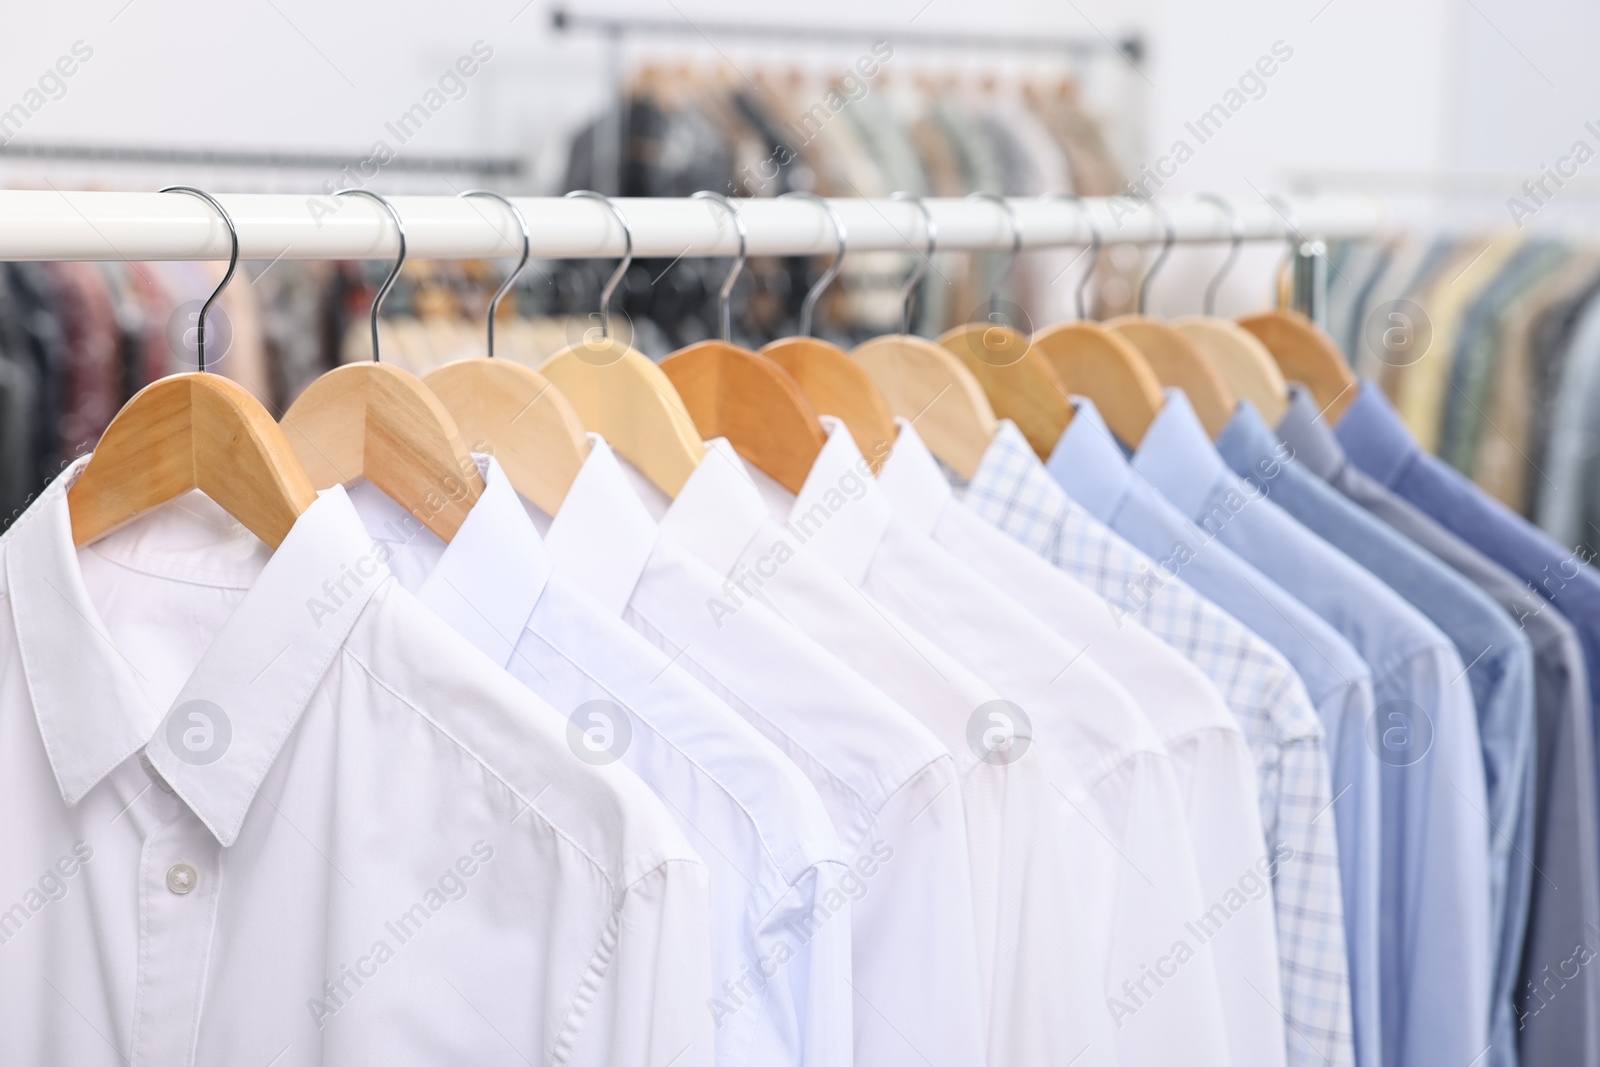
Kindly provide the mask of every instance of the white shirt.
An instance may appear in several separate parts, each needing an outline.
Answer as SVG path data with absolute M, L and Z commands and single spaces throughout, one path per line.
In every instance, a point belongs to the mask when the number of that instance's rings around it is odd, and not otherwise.
M 389 575 L 342 489 L 324 491 L 273 554 L 198 492 L 168 503 L 83 550 L 74 550 L 65 495 L 83 460 L 55 482 L 0 542 L 0 780 L 3 929 L 0 971 L 0 1062 L 11 1064 L 323 1064 L 711 1063 L 708 873 L 656 798 L 625 768 L 591 766 L 571 757 L 563 719 L 417 604 Z
M 1227 1064 L 1229 1055 L 1213 958 L 1183 924 L 1204 911 L 1186 819 L 1169 759 L 1156 733 L 1131 696 L 1069 641 L 897 516 L 841 422 L 825 417 L 828 439 L 799 494 L 791 495 L 757 471 L 752 476 L 790 535 L 808 545 L 872 600 L 916 626 L 956 659 L 997 687 L 1008 706 L 998 712 L 1028 728 L 1049 777 L 1052 812 L 1065 837 L 1074 887 L 1081 894 L 1090 974 L 1123 1061 Z M 969 735 L 985 745 L 998 736 L 984 726 L 1005 728 L 992 709 L 973 709 Z
M 568 737 L 578 758 L 601 764 L 621 760 L 658 794 L 710 871 L 715 972 L 702 1000 L 715 1025 L 718 1065 L 834 1067 L 851 1057 L 850 925 L 847 913 L 835 916 L 828 902 L 848 894 L 844 856 L 816 789 L 781 751 L 660 651 L 556 572 L 550 555 L 498 463 L 479 456 L 485 489 L 450 543 L 444 543 L 378 488 L 363 480 L 350 491 L 370 534 L 390 551 L 389 569 L 420 601 L 569 720 Z
M 717 606 L 726 595 L 724 579 L 661 535 L 608 445 L 592 434 L 590 453 L 554 520 L 528 507 L 535 522 L 548 524 L 546 544 L 560 571 L 572 577 L 606 609 L 653 641 L 777 744 L 816 785 L 850 856 L 851 874 L 830 906 L 847 906 L 852 937 L 854 1053 L 861 1064 L 959 1067 L 982 1062 L 981 1019 L 965 819 L 954 766 L 947 752 L 900 707 L 761 604 L 748 604 L 733 615 L 718 614 Z
M 1271 875 L 1279 864 L 1270 854 L 1261 822 L 1255 764 L 1241 729 L 1215 687 L 1202 672 L 1132 619 L 1118 618 L 1106 601 L 958 503 L 938 464 L 909 423 L 901 419 L 899 436 L 877 479 L 899 518 L 922 532 L 1077 645 L 1133 695 L 1153 725 L 1171 759 L 1187 811 L 1205 912 L 1194 919 L 1190 932 L 1207 943 L 1216 966 L 1234 1064 L 1282 1067 L 1286 1053 Z
M 1022 945 L 992 935 L 984 944 L 999 988 L 1013 991 L 993 998 L 991 1062 L 1057 1062 L 1041 1050 L 1064 1049 L 1068 1063 L 1089 1045 L 1080 1063 L 1117 1061 L 1117 1043 L 1109 1015 L 1102 1012 L 1104 979 L 1080 923 L 1092 912 L 1079 900 L 1065 925 L 1050 894 L 1066 892 L 1076 899 L 1083 879 L 1051 808 L 1060 802 L 1038 753 L 1022 745 L 1020 759 L 990 761 L 982 740 L 1001 695 L 921 633 L 922 619 L 887 607 L 821 561 L 794 529 L 777 527 L 757 485 L 771 486 L 770 479 L 745 467 L 725 439 L 708 442 L 708 455 L 669 506 L 659 494 L 653 503 L 665 512 L 662 529 L 730 575 L 722 610 L 739 609 L 754 598 L 771 603 L 920 714 L 956 756 L 969 789 L 969 825 L 995 828 L 972 837 L 981 915 L 980 930 L 1031 931 Z M 859 470 L 839 477 L 836 522 L 875 489 L 870 476 Z M 1063 856 L 1065 883 L 1051 887 L 1045 870 L 1027 866 L 1030 847 L 1035 857 Z M 1048 960 L 1035 956 L 1052 922 L 1063 945 L 1080 947 L 1077 959 L 1055 950 Z M 996 851 L 984 836 L 1004 834 L 1018 844 Z M 1073 1019 L 1060 1010 L 1063 1004 L 1094 1009 Z M 1004 790 L 982 784 L 1007 774 Z M 1050 991 L 1036 1003 L 1022 992 Z M 918 618 L 918 630 L 905 625 L 905 618 Z M 779 488 L 770 488 L 780 507 Z

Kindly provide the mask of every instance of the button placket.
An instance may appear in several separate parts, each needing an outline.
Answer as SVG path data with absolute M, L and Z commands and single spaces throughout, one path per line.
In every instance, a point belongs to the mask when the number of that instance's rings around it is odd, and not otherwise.
M 139 977 L 134 1023 L 132 1063 L 188 1064 L 194 1048 L 220 887 L 221 846 L 196 816 L 186 810 L 178 819 L 152 834 L 146 841 L 141 864 Z

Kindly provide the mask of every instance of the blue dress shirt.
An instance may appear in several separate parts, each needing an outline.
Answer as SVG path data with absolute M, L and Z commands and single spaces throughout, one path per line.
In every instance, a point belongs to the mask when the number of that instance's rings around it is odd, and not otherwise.
M 1495 1067 L 1514 1067 L 1517 1063 L 1516 1025 L 1512 1005 L 1520 968 L 1533 869 L 1524 858 L 1533 852 L 1535 722 L 1532 651 L 1527 637 L 1495 602 L 1456 572 L 1328 486 L 1293 458 L 1283 458 L 1285 446 L 1249 404 L 1242 404 L 1217 440 L 1217 451 L 1238 475 L 1298 521 L 1387 584 L 1446 633 L 1464 662 L 1477 714 L 1488 801 L 1492 938 L 1496 947 L 1491 1025 L 1494 1052 L 1488 1062 Z
M 1529 914 L 1515 1003 L 1519 1049 L 1524 1065 L 1600 1063 L 1600 976 L 1592 966 L 1576 970 L 1569 962 L 1580 944 L 1600 955 L 1600 820 L 1588 677 L 1581 642 L 1572 624 L 1532 588 L 1417 508 L 1352 465 L 1338 439 L 1303 392 L 1298 390 L 1277 432 L 1294 449 L 1298 464 L 1481 587 L 1526 631 L 1535 657 L 1535 700 L 1538 722 L 1534 850 L 1517 858 L 1539 874 L 1531 883 Z
M 1445 634 L 1382 582 L 1303 526 L 1228 469 L 1181 391 L 1168 390 L 1165 406 L 1145 434 L 1132 463 L 1179 511 L 1266 574 L 1346 637 L 1370 667 L 1377 710 L 1367 726 L 1365 760 L 1381 777 L 1380 979 L 1383 996 L 1383 1064 L 1393 1067 L 1472 1062 L 1487 1049 L 1492 979 L 1489 836 L 1481 743 L 1464 666 Z M 1289 451 L 1282 446 L 1262 475 L 1275 475 Z
M 1334 817 L 1339 853 L 1357 1063 L 1363 1066 L 1380 1064 L 1379 911 L 1379 779 L 1364 736 L 1374 709 L 1371 673 L 1358 653 L 1338 632 L 1275 583 L 1177 512 L 1149 483 L 1135 473 L 1091 401 L 1075 397 L 1076 414 L 1046 464 L 1053 478 L 1088 512 L 1156 561 L 1160 572 L 1149 580 L 1178 576 L 1282 652 L 1302 678 L 1324 724 L 1332 767 L 1334 805 L 1324 818 Z M 1112 606 L 1134 616 L 1152 592 L 1133 585 Z
M 1573 624 L 1583 645 L 1590 680 L 1600 678 L 1600 575 L 1588 566 L 1583 553 L 1566 549 L 1435 457 L 1422 450 L 1376 385 L 1363 381 L 1357 397 L 1338 424 L 1336 434 L 1351 462 L 1384 486 L 1400 495 L 1535 589 Z M 1591 722 L 1600 716 L 1600 702 L 1591 684 Z

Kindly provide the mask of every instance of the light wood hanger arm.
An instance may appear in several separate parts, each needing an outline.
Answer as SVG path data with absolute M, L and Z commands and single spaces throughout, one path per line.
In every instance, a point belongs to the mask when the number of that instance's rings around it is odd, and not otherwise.
M 111 422 L 77 481 L 66 494 L 76 546 L 85 547 L 129 521 L 195 488 L 200 490 L 271 548 L 277 549 L 299 516 L 316 500 L 316 491 L 286 437 L 268 413 L 243 387 L 217 374 L 179 374 L 152 383 L 136 394 Z

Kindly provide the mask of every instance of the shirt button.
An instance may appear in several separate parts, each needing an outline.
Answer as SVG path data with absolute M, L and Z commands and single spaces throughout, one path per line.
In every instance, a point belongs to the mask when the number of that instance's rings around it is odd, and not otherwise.
M 166 875 L 167 888 L 173 893 L 179 895 L 186 895 L 196 887 L 198 876 L 196 870 L 189 864 L 181 862 L 170 867 Z

